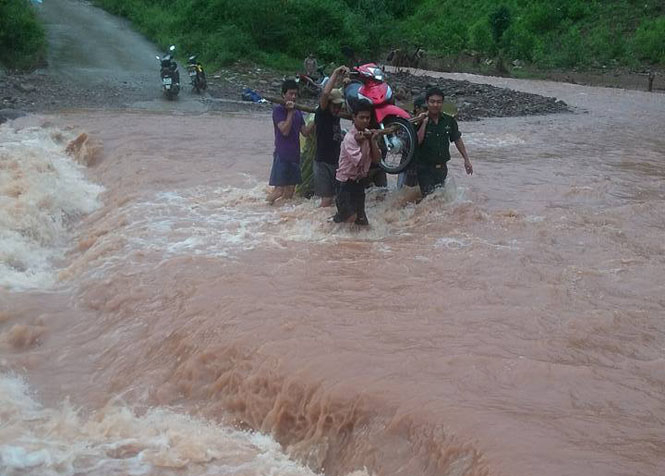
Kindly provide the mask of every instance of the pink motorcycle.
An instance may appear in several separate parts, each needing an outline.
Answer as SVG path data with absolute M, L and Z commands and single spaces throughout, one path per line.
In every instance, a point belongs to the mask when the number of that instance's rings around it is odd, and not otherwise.
M 384 130 L 382 148 L 382 159 L 379 165 L 388 173 L 397 174 L 404 170 L 412 161 L 417 143 L 417 135 L 414 126 L 410 121 L 411 117 L 407 111 L 395 105 L 392 88 L 385 81 L 385 72 L 373 62 L 352 68 L 349 75 L 352 80 L 345 85 L 344 92 L 348 109 L 352 112 L 356 104 L 362 100 L 371 103 L 374 108 L 374 114 L 372 127 Z

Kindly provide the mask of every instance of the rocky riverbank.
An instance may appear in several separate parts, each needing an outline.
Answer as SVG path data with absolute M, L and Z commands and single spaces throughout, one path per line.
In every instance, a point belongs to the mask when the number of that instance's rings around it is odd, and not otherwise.
M 158 76 L 153 84 L 137 84 L 98 86 L 86 88 L 56 79 L 43 70 L 27 74 L 14 74 L 4 73 L 0 75 L 0 107 L 6 117 L 21 112 L 50 112 L 69 109 L 90 108 L 131 108 L 138 102 L 161 101 Z M 429 85 L 436 85 L 444 91 L 447 101 L 453 102 L 459 110 L 459 119 L 463 121 L 492 117 L 536 115 L 567 112 L 571 110 L 567 104 L 555 98 L 541 96 L 488 85 L 409 74 L 405 71 L 388 75 L 388 81 L 394 89 L 398 101 L 403 107 L 410 109 L 414 97 L 424 92 Z M 205 106 L 205 110 L 263 110 L 270 106 L 240 102 L 242 91 L 248 87 L 261 93 L 278 94 L 284 76 L 277 72 L 260 68 L 243 67 L 223 70 L 209 75 L 209 86 L 206 96 L 194 97 L 186 84 L 181 92 L 181 98 L 200 100 Z M 316 102 L 316 97 L 306 97 L 301 100 L 311 105 Z

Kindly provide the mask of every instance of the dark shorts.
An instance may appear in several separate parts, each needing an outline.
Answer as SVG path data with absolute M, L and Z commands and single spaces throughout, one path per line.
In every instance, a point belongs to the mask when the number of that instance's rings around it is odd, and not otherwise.
M 275 153 L 273 157 L 273 162 L 269 181 L 269 185 L 279 187 L 295 185 L 301 183 L 301 178 L 300 165 L 299 161 L 292 161 L 284 160 Z
M 340 183 L 336 198 L 337 213 L 334 218 L 335 223 L 346 222 L 351 216 L 356 215 L 356 224 L 363 225 L 367 225 L 367 219 L 365 211 L 365 189 L 362 182 L 356 181 L 349 181 Z
M 448 171 L 446 164 L 440 164 L 436 166 L 417 164 L 417 178 L 420 189 L 423 196 L 424 197 L 434 192 L 436 188 L 443 187 Z
M 317 196 L 326 198 L 335 196 L 338 187 L 338 183 L 335 177 L 337 168 L 335 165 L 325 162 L 314 160 L 314 185 L 315 193 Z

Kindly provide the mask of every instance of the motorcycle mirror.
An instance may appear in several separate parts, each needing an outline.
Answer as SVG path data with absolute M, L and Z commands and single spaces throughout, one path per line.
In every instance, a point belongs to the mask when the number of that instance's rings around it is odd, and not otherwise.
M 175 45 L 171 45 L 169 48 L 169 51 L 174 51 L 175 49 Z

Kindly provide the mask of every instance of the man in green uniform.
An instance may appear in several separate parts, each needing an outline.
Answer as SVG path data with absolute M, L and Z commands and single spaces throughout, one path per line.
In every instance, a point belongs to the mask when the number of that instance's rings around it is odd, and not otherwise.
M 466 173 L 470 175 L 474 172 L 455 119 L 442 112 L 444 100 L 444 93 L 436 87 L 428 90 L 426 94 L 427 113 L 423 114 L 424 118 L 418 130 L 418 146 L 416 161 L 417 178 L 423 198 L 430 194 L 438 187 L 443 187 L 448 172 L 447 163 L 451 158 L 449 148 L 450 143 L 453 142 L 463 158 Z

